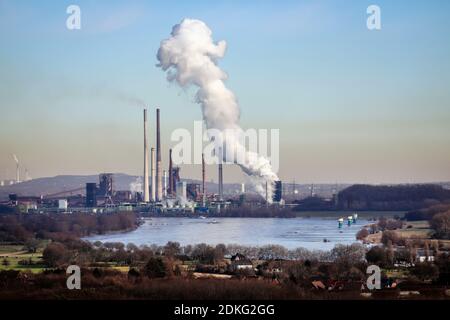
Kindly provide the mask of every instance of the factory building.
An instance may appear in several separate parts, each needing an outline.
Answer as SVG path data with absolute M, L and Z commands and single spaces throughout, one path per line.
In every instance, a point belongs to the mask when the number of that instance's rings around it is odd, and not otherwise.
M 273 202 L 275 202 L 279 203 L 282 199 L 282 182 L 280 181 L 275 181 L 274 186 L 273 199 L 272 197 Z
M 97 195 L 103 197 L 112 197 L 114 192 L 113 187 L 113 174 L 111 173 L 103 173 L 99 175 L 99 187 Z
M 187 199 L 187 185 L 185 181 L 181 181 L 177 183 L 176 188 L 176 194 L 178 199 Z
M 196 201 L 196 202 L 201 201 L 202 196 L 201 191 L 201 187 L 199 183 L 188 183 L 187 186 L 187 197 L 189 200 Z
M 119 191 L 115 192 L 114 196 L 114 200 L 120 202 L 129 202 L 133 200 L 132 192 L 128 190 L 122 190 L 124 191 Z
M 68 207 L 68 203 L 67 199 L 59 199 L 58 202 L 58 210 L 65 211 L 63 212 L 67 211 Z
M 86 207 L 96 207 L 97 205 L 97 184 L 95 183 L 86 183 Z

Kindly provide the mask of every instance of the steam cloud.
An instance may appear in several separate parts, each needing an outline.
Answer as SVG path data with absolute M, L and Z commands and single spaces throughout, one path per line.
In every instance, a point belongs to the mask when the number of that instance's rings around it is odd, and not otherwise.
M 132 193 L 141 192 L 143 191 L 143 184 L 142 179 L 143 178 L 139 177 L 134 181 L 129 184 L 129 188 Z
M 192 19 L 186 19 L 173 27 L 170 38 L 163 40 L 157 54 L 159 62 L 158 67 L 167 72 L 167 79 L 171 82 L 175 81 L 182 87 L 197 86 L 196 101 L 202 106 L 203 118 L 208 129 L 216 129 L 222 131 L 232 129 L 235 134 L 223 136 L 223 144 L 226 149 L 235 149 L 237 159 L 248 159 L 243 163 L 237 163 L 243 171 L 248 174 L 258 193 L 265 197 L 265 189 L 267 184 L 268 201 L 272 201 L 274 182 L 279 179 L 273 171 L 269 160 L 253 152 L 247 151 L 239 138 L 242 130 L 239 124 L 240 110 L 234 93 L 226 87 L 224 82 L 227 78 L 226 73 L 218 67 L 217 60 L 224 57 L 226 49 L 226 41 L 215 43 L 212 38 L 212 32 L 203 21 Z M 234 159 L 226 159 L 227 155 L 225 151 L 223 156 L 225 161 L 234 161 Z

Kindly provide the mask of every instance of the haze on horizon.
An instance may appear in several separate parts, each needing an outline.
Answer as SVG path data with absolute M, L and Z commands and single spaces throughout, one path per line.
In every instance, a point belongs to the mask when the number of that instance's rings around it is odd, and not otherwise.
M 219 66 L 230 76 L 226 84 L 237 96 L 241 109 L 241 123 L 244 128 L 280 128 L 280 178 L 285 181 L 295 180 L 300 183 L 401 183 L 450 181 L 450 82 L 449 3 L 440 1 L 375 1 L 382 9 L 382 31 L 369 31 L 366 27 L 366 8 L 373 2 L 353 0 L 343 3 L 322 0 L 292 1 L 196 1 L 190 4 L 180 0 L 155 4 L 142 1 L 110 1 L 106 4 L 84 0 L 76 1 L 82 11 L 82 30 L 69 32 L 65 26 L 67 2 L 0 0 L 0 179 L 14 179 L 15 173 L 14 152 L 33 178 L 66 174 L 96 174 L 100 172 L 121 172 L 136 175 L 142 174 L 142 101 L 148 104 L 150 119 L 150 141 L 154 141 L 154 107 L 161 107 L 163 163 L 166 169 L 170 134 L 177 127 L 192 131 L 193 121 L 202 119 L 191 90 L 185 91 L 167 83 L 165 76 L 155 65 L 160 41 L 168 37 L 172 26 L 186 17 L 202 19 L 212 29 L 214 41 L 225 40 L 229 47 Z M 244 181 L 244 177 L 236 166 L 225 166 L 225 182 Z M 182 166 L 181 177 L 200 179 L 200 166 Z M 215 167 L 208 167 L 207 178 L 217 180 Z

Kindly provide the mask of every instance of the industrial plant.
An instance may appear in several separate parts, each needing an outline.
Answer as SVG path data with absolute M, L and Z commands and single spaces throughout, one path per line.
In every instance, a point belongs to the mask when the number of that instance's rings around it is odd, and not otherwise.
M 172 149 L 168 148 L 168 165 L 165 169 L 162 162 L 163 148 L 161 144 L 161 110 L 156 107 L 155 145 L 150 145 L 150 134 L 149 117 L 147 109 L 143 109 L 143 149 L 144 153 L 142 182 L 140 190 L 116 190 L 113 173 L 100 173 L 97 182 L 93 181 L 87 182 L 84 186 L 70 190 L 62 190 L 52 194 L 37 196 L 26 196 L 15 194 L 10 194 L 8 204 L 19 207 L 21 212 L 62 212 L 66 213 L 75 212 L 98 213 L 124 211 L 136 211 L 143 214 L 195 214 L 204 215 L 217 213 L 238 206 L 242 206 L 246 201 L 246 185 L 242 183 L 236 193 L 227 197 L 224 192 L 224 169 L 221 148 L 218 155 L 217 175 L 218 189 L 208 191 L 205 165 L 205 154 L 201 155 L 201 182 L 188 179 L 181 179 L 181 168 L 173 164 Z M 285 205 L 282 198 L 283 186 L 281 181 L 275 181 L 273 195 L 270 199 L 266 184 L 265 198 L 261 197 L 247 202 L 253 206 L 279 208 Z M 19 183 L 19 160 L 14 156 L 17 166 L 17 183 Z

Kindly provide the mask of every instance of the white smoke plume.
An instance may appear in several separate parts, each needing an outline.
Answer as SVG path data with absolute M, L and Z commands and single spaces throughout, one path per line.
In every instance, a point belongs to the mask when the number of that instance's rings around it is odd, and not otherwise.
M 129 184 L 129 188 L 132 193 L 141 192 L 143 191 L 143 184 L 142 179 L 143 178 L 139 177 L 134 181 Z
M 13 158 L 17 165 L 19 162 L 19 161 L 16 155 L 14 154 L 12 154 Z
M 226 73 L 218 67 L 217 60 L 224 57 L 226 49 L 226 41 L 215 43 L 212 38 L 212 32 L 203 21 L 192 19 L 186 19 L 173 27 L 170 38 L 163 40 L 157 54 L 158 65 L 163 71 L 167 71 L 167 81 L 175 81 L 182 87 L 197 86 L 196 101 L 202 106 L 203 118 L 208 129 L 216 129 L 222 131 L 232 129 L 235 134 L 224 136 L 223 144 L 226 149 L 234 149 L 238 159 L 248 159 L 243 163 L 238 163 L 244 172 L 249 175 L 258 193 L 265 197 L 266 185 L 268 199 L 271 203 L 273 192 L 274 182 L 278 179 L 277 175 L 273 172 L 270 161 L 254 152 L 248 152 L 238 137 L 242 131 L 239 124 L 240 110 L 234 93 L 226 87 L 224 82 L 227 78 Z M 234 159 L 226 159 L 228 153 L 224 153 L 224 161 L 234 161 Z

